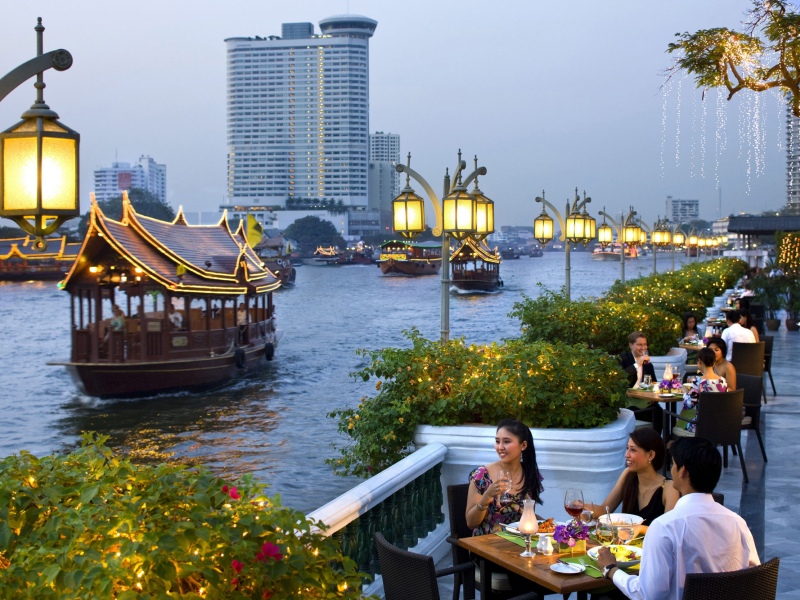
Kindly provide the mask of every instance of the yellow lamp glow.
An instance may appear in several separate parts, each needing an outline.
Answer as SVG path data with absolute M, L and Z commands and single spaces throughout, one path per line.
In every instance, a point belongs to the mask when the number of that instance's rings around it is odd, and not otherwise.
M 534 238 L 543 245 L 554 239 L 554 232 L 553 219 L 547 214 L 544 207 L 542 213 L 534 220 Z
M 596 235 L 596 220 L 587 213 L 584 206 L 584 210 L 582 214 L 584 221 L 584 233 L 582 241 L 584 246 L 591 241 L 595 239 Z
M 425 231 L 424 200 L 420 197 L 407 185 L 400 194 L 393 202 L 394 228 L 397 233 L 406 238 L 413 238 Z
M 575 212 L 570 214 L 566 220 L 566 239 L 571 242 L 575 243 L 583 241 L 584 233 L 584 216 L 577 212 Z
M 675 232 L 674 236 L 672 237 L 672 241 L 674 245 L 679 246 L 683 245 L 685 242 L 685 236 L 682 232 L 678 231 L 679 232 Z
M 647 234 L 645 230 L 640 228 L 639 233 L 640 238 L 639 240 L 640 244 L 644 244 L 647 243 Z
M 698 247 L 703 248 L 706 246 L 706 239 L 701 237 L 702 238 L 698 238 L 697 243 Z
M 698 246 L 699 240 L 697 236 L 695 235 L 690 235 L 688 239 L 688 244 L 691 248 L 692 247 Z
M 520 533 L 524 535 L 526 539 L 526 550 L 519 555 L 525 557 L 530 557 L 535 555 L 531 552 L 531 536 L 538 532 L 538 522 L 535 513 L 535 501 L 531 499 L 524 499 L 523 511 L 518 525 Z
M 471 235 L 477 233 L 477 199 L 469 193 L 463 185 L 459 184 L 443 200 L 443 231 L 457 239 L 462 240 Z
M 722 238 L 721 239 L 723 244 L 727 244 L 729 240 L 729 239 L 727 235 L 726 236 L 722 236 Z
M 475 187 L 472 191 L 472 196 L 477 200 L 476 211 L 476 233 L 473 237 L 478 241 L 485 239 L 489 235 L 494 232 L 494 202 L 485 196 L 478 188 L 476 183 Z
M 601 245 L 605 246 L 613 242 L 613 230 L 608 224 L 604 223 L 597 229 L 597 237 L 598 241 Z
M 623 229 L 623 238 L 625 243 L 631 245 L 635 245 L 640 243 L 641 238 L 640 233 L 640 229 L 637 225 L 633 224 L 628 224 Z

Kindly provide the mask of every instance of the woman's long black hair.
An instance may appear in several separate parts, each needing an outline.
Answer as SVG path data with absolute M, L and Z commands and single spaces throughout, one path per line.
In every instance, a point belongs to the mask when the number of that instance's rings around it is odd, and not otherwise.
M 651 428 L 633 430 L 630 435 L 630 440 L 637 446 L 647 452 L 653 451 L 655 453 L 651 463 L 652 467 L 657 473 L 664 463 L 665 457 L 665 448 L 662 437 Z M 638 496 L 639 492 L 639 483 L 637 474 L 634 472 L 629 472 L 623 482 L 622 491 L 623 498 L 622 501 L 622 512 L 630 514 L 638 512 L 639 508 Z M 701 352 L 708 349 L 704 348 Z
M 694 318 L 695 320 L 694 334 L 700 334 L 697 326 L 698 322 L 695 314 L 691 312 L 686 312 L 682 314 L 683 336 L 687 336 L 688 326 L 688 322 L 689 318 Z
M 502 419 L 497 426 L 497 430 L 501 429 L 505 429 L 515 437 L 516 437 L 520 444 L 527 441 L 527 447 L 522 451 L 521 458 L 521 462 L 523 478 L 522 485 L 522 497 L 525 498 L 529 496 L 538 504 L 543 504 L 540 495 L 544 490 L 540 480 L 540 476 L 537 464 L 533 439 L 529 428 L 519 421 L 515 419 Z

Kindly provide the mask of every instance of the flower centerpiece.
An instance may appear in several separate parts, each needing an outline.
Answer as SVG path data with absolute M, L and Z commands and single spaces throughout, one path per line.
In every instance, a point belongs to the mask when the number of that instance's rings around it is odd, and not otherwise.
M 659 384 L 659 389 L 660 393 L 674 393 L 681 389 L 681 381 L 677 380 L 662 379 Z
M 586 552 L 586 541 L 589 535 L 588 527 L 584 524 L 574 520 L 565 525 L 560 525 L 556 526 L 553 536 L 554 540 L 559 544 L 559 552 Z
M 707 346 L 709 341 L 709 337 L 704 337 L 703 336 L 702 341 L 703 346 Z

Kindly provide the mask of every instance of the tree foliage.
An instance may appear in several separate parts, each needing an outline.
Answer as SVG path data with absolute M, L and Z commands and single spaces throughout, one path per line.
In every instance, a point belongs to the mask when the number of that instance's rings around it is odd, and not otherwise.
M 677 57 L 671 67 L 666 70 L 667 79 L 682 71 L 693 76 L 698 88 L 725 88 L 728 93 L 728 100 L 744 89 L 760 92 L 777 88 L 786 96 L 795 116 L 800 117 L 800 16 L 789 2 L 782 0 L 754 0 L 753 5 L 747 12 L 742 31 L 725 28 L 715 28 L 675 34 L 678 40 L 668 45 L 667 53 L 676 53 Z
M 131 205 L 138 214 L 165 221 L 172 221 L 175 217 L 175 212 L 169 204 L 161 201 L 159 197 L 145 189 L 132 188 L 128 193 Z M 121 194 L 104 201 L 99 201 L 98 206 L 107 217 L 118 221 L 122 215 L 122 204 L 123 196 Z M 89 211 L 81 216 L 78 227 L 79 237 L 84 238 L 88 229 Z
M 316 216 L 312 215 L 298 219 L 288 226 L 283 233 L 284 238 L 296 241 L 302 248 L 305 253 L 311 253 L 319 246 L 335 246 L 341 249 L 346 248 L 346 243 L 334 226 L 330 221 L 324 220 Z
M 0 460 L 0 598 L 58 599 L 209 599 L 290 598 L 325 598 L 358 597 L 361 581 L 353 560 L 342 556 L 335 541 L 311 530 L 316 525 L 299 512 L 281 506 L 279 497 L 268 498 L 250 474 L 228 484 L 204 469 L 188 469 L 182 466 L 137 466 L 112 454 L 103 444 L 107 438 L 85 434 L 82 447 L 71 454 L 38 458 L 26 452 Z

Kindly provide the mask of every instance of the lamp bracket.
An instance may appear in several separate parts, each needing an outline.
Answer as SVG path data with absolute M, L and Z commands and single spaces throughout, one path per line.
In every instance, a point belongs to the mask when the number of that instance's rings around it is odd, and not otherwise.
M 557 209 L 550 203 L 541 197 L 536 197 L 534 201 L 543 203 L 543 205 L 551 209 L 554 213 L 558 221 L 561 228 L 561 234 L 558 240 L 562 242 L 566 240 L 565 236 L 566 228 L 565 223 L 561 215 Z
M 15 68 L 3 77 L 0 81 L 0 101 L 2 101 L 6 96 L 20 85 L 29 79 L 51 68 L 61 72 L 68 69 L 73 65 L 73 58 L 69 51 L 62 49 L 58 49 L 43 54 L 32 59 Z
M 51 224 L 46 224 L 47 217 L 41 216 L 36 216 L 32 225 L 24 216 L 9 216 L 5 217 L 12 220 L 27 234 L 36 237 L 36 241 L 32 244 L 33 249 L 39 252 L 43 252 L 47 249 L 47 244 L 44 237 L 58 230 L 61 225 L 71 217 L 57 216 Z
M 619 237 L 620 233 L 620 228 L 612 217 L 605 212 L 604 210 L 598 212 L 598 215 L 601 215 L 608 219 L 618 237 Z M 622 223 L 622 221 L 619 222 Z

